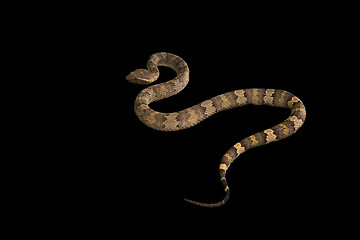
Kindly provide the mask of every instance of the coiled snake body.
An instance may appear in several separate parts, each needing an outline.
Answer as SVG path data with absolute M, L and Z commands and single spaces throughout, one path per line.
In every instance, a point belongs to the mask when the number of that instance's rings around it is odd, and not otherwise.
M 230 191 L 226 179 L 226 172 L 235 159 L 241 154 L 252 148 L 283 139 L 295 133 L 303 124 L 305 120 L 306 114 L 305 106 L 300 99 L 291 93 L 283 90 L 271 89 L 262 89 L 256 88 L 237 90 L 229 92 L 219 95 L 188 108 L 177 112 L 167 113 L 157 112 L 148 106 L 152 102 L 167 98 L 182 91 L 189 81 L 189 69 L 187 63 L 179 57 L 171 53 L 160 52 L 152 55 L 147 62 L 147 69 L 138 69 L 126 76 L 127 81 L 139 84 L 149 84 L 156 80 L 159 76 L 159 71 L 157 66 L 166 66 L 171 68 L 176 71 L 177 75 L 175 78 L 167 82 L 147 87 L 138 94 L 135 101 L 134 108 L 137 117 L 146 125 L 151 128 L 162 131 L 176 131 L 189 128 L 197 124 L 216 113 L 237 107 L 249 104 L 258 105 L 266 105 L 287 108 L 291 110 L 290 116 L 281 123 L 273 127 L 257 133 L 243 139 L 230 148 L 223 156 L 219 166 L 220 176 L 220 180 L 224 188 L 225 196 L 220 202 L 214 203 L 202 203 L 191 200 L 185 199 L 188 202 L 205 207 L 217 207 L 226 203 L 230 195 Z

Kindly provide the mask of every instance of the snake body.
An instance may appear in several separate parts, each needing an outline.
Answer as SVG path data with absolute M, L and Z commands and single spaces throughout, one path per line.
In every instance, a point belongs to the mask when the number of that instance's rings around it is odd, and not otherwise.
M 291 93 L 283 90 L 255 88 L 237 90 L 225 93 L 211 98 L 191 107 L 177 112 L 169 113 L 157 112 L 149 107 L 150 103 L 169 97 L 178 93 L 184 89 L 189 80 L 189 68 L 186 62 L 176 55 L 164 52 L 152 54 L 147 63 L 147 69 L 138 69 L 126 76 L 127 80 L 134 83 L 147 85 L 158 79 L 159 75 L 159 70 L 157 66 L 166 66 L 171 68 L 176 71 L 177 76 L 170 81 L 150 86 L 144 89 L 137 95 L 134 106 L 134 109 L 137 116 L 145 125 L 156 130 L 165 131 L 176 131 L 189 128 L 218 112 L 249 104 L 258 105 L 265 105 L 277 107 L 288 108 L 291 110 L 290 116 L 280 123 L 268 129 L 259 132 L 243 139 L 232 146 L 223 156 L 219 166 L 220 176 L 220 180 L 224 188 L 225 196 L 220 202 L 214 203 L 202 203 L 191 200 L 185 199 L 187 202 L 204 207 L 217 207 L 226 203 L 230 195 L 230 190 L 226 178 L 226 172 L 230 166 L 239 155 L 252 148 L 263 145 L 283 139 L 295 133 L 304 123 L 306 116 L 305 106 L 300 99 Z

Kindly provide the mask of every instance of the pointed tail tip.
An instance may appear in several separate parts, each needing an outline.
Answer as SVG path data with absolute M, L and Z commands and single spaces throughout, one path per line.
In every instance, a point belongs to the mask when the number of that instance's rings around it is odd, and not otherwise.
M 219 202 L 215 203 L 205 203 L 199 202 L 192 200 L 184 198 L 185 201 L 192 204 L 202 207 L 212 208 L 219 207 L 223 205 L 228 201 L 230 194 L 230 193 L 231 192 L 227 191 L 225 196 L 224 199 Z
M 225 204 L 225 201 L 223 200 L 217 203 L 205 203 L 199 202 L 184 198 L 185 201 L 192 204 L 202 207 L 205 207 L 212 208 L 221 206 Z

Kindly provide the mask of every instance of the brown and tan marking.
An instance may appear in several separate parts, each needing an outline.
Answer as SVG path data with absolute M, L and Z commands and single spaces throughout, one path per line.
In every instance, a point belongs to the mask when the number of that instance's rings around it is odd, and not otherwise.
M 283 90 L 273 89 L 264 89 L 256 88 L 236 90 L 213 97 L 189 108 L 173 113 L 165 113 L 157 112 L 148 106 L 152 102 L 167 98 L 178 93 L 184 89 L 189 80 L 189 68 L 185 61 L 176 55 L 164 52 L 152 54 L 147 63 L 147 69 L 138 69 L 126 76 L 127 80 L 134 83 L 146 85 L 156 81 L 159 76 L 158 66 L 166 66 L 171 68 L 176 71 L 177 75 L 174 79 L 167 82 L 151 86 L 141 91 L 136 98 L 134 106 L 135 113 L 144 124 L 151 128 L 162 131 L 176 131 L 189 128 L 199 123 L 205 119 L 219 112 L 248 104 L 257 105 L 266 105 L 291 109 L 290 116 L 281 123 L 273 127 L 257 133 L 243 139 L 230 148 L 223 156 L 219 165 L 220 179 L 225 191 L 225 196 L 220 202 L 214 203 L 202 203 L 191 200 L 185 199 L 188 202 L 205 207 L 217 207 L 223 205 L 228 201 L 230 194 L 230 190 L 226 180 L 226 172 L 234 161 L 239 155 L 252 148 L 280 140 L 290 136 L 296 132 L 304 123 L 306 116 L 305 106 L 300 99 L 289 92 Z

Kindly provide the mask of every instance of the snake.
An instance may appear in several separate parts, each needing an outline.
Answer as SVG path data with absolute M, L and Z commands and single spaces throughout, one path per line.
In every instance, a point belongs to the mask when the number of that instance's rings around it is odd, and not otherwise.
M 157 80 L 160 74 L 158 66 L 164 66 L 173 69 L 176 73 L 176 77 L 168 81 L 161 83 L 149 86 L 139 92 L 135 99 L 134 106 L 135 113 L 139 120 L 149 127 L 159 131 L 177 131 L 190 128 L 198 124 L 204 120 L 217 113 L 227 110 L 246 105 L 265 105 L 290 109 L 290 116 L 280 123 L 272 127 L 249 136 L 236 143 L 222 156 L 219 167 L 220 180 L 224 189 L 225 195 L 221 201 L 214 203 L 207 203 L 199 202 L 184 198 L 189 203 L 204 207 L 218 207 L 223 205 L 229 200 L 230 194 L 230 189 L 227 182 L 226 173 L 230 166 L 238 156 L 250 149 L 286 138 L 297 132 L 304 123 L 306 116 L 306 111 L 303 102 L 293 94 L 287 91 L 278 89 L 252 88 L 231 91 L 223 94 L 218 95 L 188 108 L 175 112 L 168 113 L 155 111 L 148 105 L 156 101 L 170 97 L 182 91 L 189 82 L 189 68 L 187 63 L 177 55 L 165 52 L 159 52 L 151 55 L 147 62 L 147 69 L 138 69 L 128 74 L 125 79 L 132 83 L 147 85 Z

